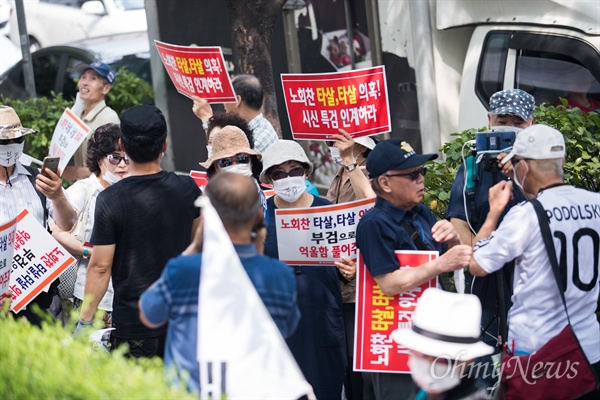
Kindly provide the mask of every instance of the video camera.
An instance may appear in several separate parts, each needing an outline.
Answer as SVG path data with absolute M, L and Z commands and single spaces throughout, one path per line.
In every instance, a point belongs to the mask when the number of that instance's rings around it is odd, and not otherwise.
M 509 152 L 513 145 L 516 137 L 516 131 L 486 131 L 482 132 L 476 133 L 476 162 L 486 171 L 490 171 L 497 170 L 497 163 L 496 159 L 498 154 L 502 152 Z

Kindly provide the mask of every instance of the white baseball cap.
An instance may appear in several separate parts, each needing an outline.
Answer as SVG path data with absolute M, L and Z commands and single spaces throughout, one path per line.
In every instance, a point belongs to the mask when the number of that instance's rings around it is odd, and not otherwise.
M 540 160 L 543 159 L 556 159 L 565 157 L 565 144 L 563 136 L 559 131 L 549 126 L 541 124 L 536 124 L 521 131 L 517 136 L 511 152 L 502 160 L 502 165 L 512 159 L 515 155 L 524 158 Z
M 469 294 L 461 294 L 448 292 L 435 288 L 430 288 L 424 291 L 418 302 L 412 319 L 413 327 L 395 330 L 391 336 L 393 340 L 409 349 L 434 357 L 446 357 L 453 360 L 466 361 L 493 353 L 494 348 L 481 341 L 481 330 L 480 326 L 482 311 L 480 302 L 477 296 Z

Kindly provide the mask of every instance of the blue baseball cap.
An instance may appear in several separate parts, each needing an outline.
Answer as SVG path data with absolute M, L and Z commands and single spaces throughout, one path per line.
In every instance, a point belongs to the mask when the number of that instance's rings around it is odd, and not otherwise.
M 439 154 L 417 154 L 413 149 L 408 142 L 398 138 L 393 138 L 379 142 L 369 154 L 367 158 L 366 168 L 371 178 L 375 178 L 391 170 L 404 169 L 416 167 L 421 165 L 427 161 L 433 160 L 437 158 Z
M 519 117 L 526 121 L 530 119 L 533 115 L 535 110 L 535 99 L 531 94 L 519 89 L 508 89 L 494 93 L 490 98 L 489 102 L 490 110 L 490 114 L 497 115 L 514 115 Z
M 115 76 L 112 70 L 108 64 L 98 61 L 90 64 L 83 63 L 76 66 L 75 69 L 78 73 L 83 74 L 87 69 L 91 69 L 107 80 L 111 85 L 114 81 Z

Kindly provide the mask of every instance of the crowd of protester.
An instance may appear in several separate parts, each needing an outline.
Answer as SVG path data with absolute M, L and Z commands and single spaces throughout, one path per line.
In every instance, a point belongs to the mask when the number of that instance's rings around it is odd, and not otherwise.
M 454 365 L 468 370 L 476 361 L 491 363 L 490 355 L 502 351 L 501 344 L 509 342 L 513 351 L 527 354 L 535 352 L 566 325 L 568 318 L 591 366 L 600 375 L 600 328 L 594 314 L 599 292 L 598 274 L 599 194 L 567 186 L 563 177 L 564 139 L 558 130 L 536 124 L 533 97 L 519 89 L 496 92 L 490 99 L 489 129 L 516 132 L 514 150 L 494 156 L 492 171 L 477 168 L 474 159 L 460 167 L 453 186 L 447 218 L 439 221 L 422 201 L 426 183 L 426 162 L 436 159 L 438 154 L 418 154 L 398 131 L 385 141 L 372 137 L 354 138 L 342 129 L 327 143 L 339 168 L 325 197 L 306 187 L 314 167 L 302 146 L 293 140 L 281 140 L 261 112 L 263 92 L 257 77 L 244 75 L 233 78 L 238 103 L 226 106 L 226 113 L 214 114 L 205 99 L 194 98 L 192 111 L 204 124 L 209 159 L 199 164 L 207 170 L 209 182 L 204 193 L 214 204 L 244 268 L 318 399 L 487 399 L 495 382 L 488 377 L 447 376 L 434 373 L 434 359 L 444 358 Z M 56 282 L 33 301 L 56 319 L 62 319 L 62 303 L 70 300 L 79 313 L 75 335 L 91 325 L 97 310 L 102 310 L 106 327 L 113 327 L 108 346 L 113 349 L 127 343 L 129 357 L 163 357 L 175 385 L 185 376 L 187 390 L 200 391 L 196 356 L 198 287 L 201 278 L 202 218 L 194 202 L 202 193 L 191 178 L 162 170 L 160 162 L 167 148 L 167 126 L 162 112 L 154 106 L 136 106 L 125 111 L 119 120 L 96 127 L 85 146 L 86 176 L 64 191 L 59 174 L 23 166 L 19 161 L 25 137 L 36 132 L 23 126 L 12 108 L 0 107 L 0 226 L 25 207 L 34 215 L 71 254 L 79 259 L 71 297 L 60 301 Z M 413 318 L 413 328 L 396 331 L 392 339 L 412 350 L 410 363 L 412 374 L 366 373 L 352 371 L 357 267 L 354 259 L 344 256 L 331 265 L 288 265 L 279 261 L 275 209 L 306 208 L 342 203 L 376 196 L 374 208 L 365 213 L 358 224 L 356 242 L 370 274 L 387 297 L 409 291 L 443 273 L 468 268 L 470 286 L 471 294 L 456 294 L 433 288 L 424 292 Z M 553 229 L 591 239 L 592 246 L 575 248 L 579 255 L 565 260 L 567 317 L 564 313 L 535 216 L 527 200 L 537 198 L 546 209 L 581 209 L 588 218 L 560 218 L 548 211 Z M 91 90 L 99 90 L 93 105 L 102 104 L 114 77 L 105 65 L 82 65 L 81 99 L 85 104 Z M 395 250 L 438 250 L 440 257 L 413 269 L 400 269 Z M 18 314 L 39 325 L 40 319 L 28 309 Z M 275 194 L 267 198 L 264 187 L 272 188 Z M 94 109 L 86 106 L 84 116 Z

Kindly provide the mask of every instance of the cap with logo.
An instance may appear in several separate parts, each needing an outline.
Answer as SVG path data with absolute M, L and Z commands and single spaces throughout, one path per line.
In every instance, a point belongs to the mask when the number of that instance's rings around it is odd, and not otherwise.
M 549 126 L 541 124 L 536 124 L 521 131 L 517 136 L 511 151 L 502 161 L 503 164 L 510 160 L 515 156 L 531 159 L 552 159 L 563 158 L 565 155 L 565 144 L 563 136 L 559 131 Z
M 514 115 L 519 117 L 526 121 L 530 119 L 534 115 L 535 107 L 535 99 L 531 94 L 519 89 L 508 89 L 494 93 L 489 99 L 490 112 L 488 113 L 495 115 Z
M 88 68 L 93 70 L 108 81 L 111 85 L 114 82 L 115 76 L 111 68 L 108 64 L 99 61 L 89 64 L 85 63 L 79 64 L 74 68 L 78 73 L 83 74 Z
M 417 154 L 413 149 L 408 142 L 397 138 L 392 138 L 378 143 L 368 155 L 366 167 L 371 179 L 384 174 L 388 171 L 393 170 L 412 168 L 421 165 L 426 162 L 437 158 L 438 154 Z

